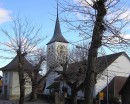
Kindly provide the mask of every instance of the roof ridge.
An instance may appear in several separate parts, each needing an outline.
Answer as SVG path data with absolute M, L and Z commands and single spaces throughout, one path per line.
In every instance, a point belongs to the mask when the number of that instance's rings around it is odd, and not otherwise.
M 126 54 L 123 50 L 122 52 L 119 52 L 106 55 L 97 57 L 98 58 L 106 56 L 116 55 L 119 54 L 117 55 Z

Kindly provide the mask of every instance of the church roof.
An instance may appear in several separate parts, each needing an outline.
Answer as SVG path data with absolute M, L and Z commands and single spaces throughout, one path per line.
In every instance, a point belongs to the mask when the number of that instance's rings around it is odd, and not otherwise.
M 63 36 L 61 32 L 60 24 L 58 14 L 58 7 L 57 9 L 57 16 L 56 20 L 54 33 L 52 38 L 47 44 L 47 45 L 53 43 L 54 42 L 58 42 L 69 43 Z
M 0 69 L 2 71 L 18 71 L 18 56 L 15 56 L 14 58 L 10 63 L 5 66 L 1 68 Z M 28 62 L 26 58 L 24 58 L 24 70 L 33 70 L 34 68 L 34 66 L 30 63 Z
M 87 69 L 85 67 L 87 66 L 83 65 L 85 63 L 83 62 L 87 63 L 87 61 L 82 62 L 82 61 L 79 62 L 73 63 L 68 65 L 68 69 L 66 73 L 67 77 L 68 78 L 64 78 L 62 75 L 55 79 L 56 81 L 63 80 L 68 80 L 72 79 L 73 80 L 78 80 L 76 79 L 80 80 L 84 79 L 85 75 L 85 70 L 83 69 Z M 127 57 L 128 57 L 126 53 L 124 52 L 118 52 L 120 53 L 109 54 L 111 55 L 102 56 L 97 58 L 96 67 L 96 71 L 97 73 L 101 73 L 110 65 L 120 56 L 123 54 Z

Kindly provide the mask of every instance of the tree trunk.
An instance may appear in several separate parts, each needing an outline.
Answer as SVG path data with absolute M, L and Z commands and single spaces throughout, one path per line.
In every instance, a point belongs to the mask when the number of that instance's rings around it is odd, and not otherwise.
M 72 89 L 71 92 L 71 98 L 72 104 L 77 104 L 77 91 L 74 89 Z
M 34 101 L 37 100 L 37 86 L 36 85 L 32 85 L 32 89 L 30 101 Z
M 30 101 L 34 101 L 37 100 L 37 87 L 40 83 L 38 85 L 37 80 L 38 74 L 38 70 L 33 70 L 35 71 L 31 74 L 30 79 L 31 77 L 32 86 L 32 90 L 30 98 Z
M 93 104 L 93 92 L 96 79 L 96 74 L 95 70 L 96 66 L 96 61 L 98 52 L 98 48 L 100 47 L 102 43 L 101 44 L 102 40 L 102 36 L 103 32 L 105 29 L 103 22 L 104 16 L 106 15 L 105 0 L 98 0 L 100 1 L 96 1 L 93 7 L 94 7 L 95 10 L 97 10 L 96 20 L 95 23 L 92 36 L 92 40 L 88 55 L 88 61 L 86 74 L 85 83 L 85 93 L 84 91 L 85 95 L 84 97 L 85 101 L 85 104 Z
M 24 67 L 23 69 L 24 63 L 24 57 L 21 52 L 20 50 L 17 51 L 18 61 L 18 68 L 19 78 L 20 92 L 19 104 L 24 104 L 25 90 L 25 84 L 24 71 Z
M 19 76 L 20 88 L 20 95 L 19 104 L 24 104 L 24 99 L 25 93 L 25 89 L 24 84 L 25 86 L 25 80 L 21 77 L 23 77 L 23 73 L 19 72 Z
M 86 76 L 85 83 L 86 81 L 85 88 L 85 98 L 84 96 L 85 100 L 85 104 L 93 104 L 93 92 L 95 81 L 95 75 L 94 71 L 90 71 L 88 70 L 87 74 L 86 72 Z M 95 63 L 94 65 L 96 58 L 95 59 L 93 58 L 88 61 L 91 63 L 90 66 L 87 66 L 91 68 L 92 69 L 90 70 L 95 69 Z M 90 55 L 89 57 L 91 57 Z

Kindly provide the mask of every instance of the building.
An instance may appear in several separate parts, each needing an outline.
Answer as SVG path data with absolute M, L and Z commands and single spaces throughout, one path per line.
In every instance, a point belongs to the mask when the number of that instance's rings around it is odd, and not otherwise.
M 128 77 L 128 74 L 125 73 L 130 73 L 130 59 L 126 53 L 124 52 L 120 52 L 118 53 L 112 54 L 100 57 L 99 56 L 96 63 L 97 81 L 95 88 L 96 90 L 94 95 L 95 95 L 99 92 L 106 87 L 106 86 L 115 76 L 119 76 Z M 68 46 L 68 42 L 63 36 L 61 32 L 61 31 L 58 14 L 58 10 L 57 9 L 57 14 L 55 26 L 54 33 L 52 38 L 47 44 L 47 70 L 54 69 L 57 67 L 59 68 L 56 68 L 57 71 L 63 71 L 63 68 L 59 65 L 65 61 L 67 54 Z M 68 65 L 67 74 L 68 79 L 64 78 L 57 73 L 56 74 L 55 70 L 51 71 L 50 75 L 47 78 L 46 88 L 44 92 L 46 94 L 50 94 L 50 92 L 52 93 L 55 89 L 56 88 L 62 89 L 62 86 L 67 86 L 68 88 L 68 92 L 69 96 L 71 93 L 70 89 L 65 82 L 67 80 L 71 80 L 73 83 L 75 80 L 79 80 L 81 84 L 85 76 L 85 72 L 83 67 L 87 67 L 83 65 L 82 66 L 82 62 L 77 62 L 79 63 L 73 63 Z M 78 95 L 82 97 L 83 95 L 83 91 L 79 91 L 78 94 Z M 79 73 L 80 72 L 82 73 Z
M 121 96 L 119 94 L 120 91 L 126 81 L 127 77 L 115 76 L 110 82 L 108 85 L 109 86 L 107 86 L 100 92 L 104 93 L 104 100 L 107 99 L 107 95 L 108 93 L 109 100 L 112 100 L 112 98 L 116 98 L 120 100 L 121 102 Z M 107 93 L 107 88 L 108 88 L 108 92 Z
M 18 67 L 17 69 L 18 63 L 18 57 L 16 56 L 11 62 L 4 67 L 0 68 L 0 69 L 3 73 L 3 79 L 2 92 L 3 98 L 8 99 L 12 99 L 19 98 L 20 92 L 19 86 L 19 82 Z M 27 77 L 26 81 L 27 80 L 30 82 L 26 83 L 25 88 L 25 95 L 26 97 L 29 93 L 30 95 L 31 90 L 30 79 Z M 34 68 L 26 59 L 25 57 L 24 60 L 24 64 L 25 62 L 24 67 L 25 71 L 28 70 L 30 71 L 34 69 Z
M 129 77 L 128 76 L 129 74 L 127 73 L 130 73 L 130 60 L 128 56 L 125 52 L 118 52 L 120 53 L 116 53 L 104 56 L 98 57 L 96 64 L 97 80 L 96 86 L 96 91 L 95 95 L 107 86 L 115 76 Z M 77 79 L 80 83 L 84 81 L 83 80 L 85 76 L 85 72 L 84 67 L 87 67 L 83 65 L 83 62 L 79 62 L 77 63 L 73 63 L 68 65 L 67 73 L 67 77 L 65 79 L 63 75 L 59 76 L 55 76 L 55 81 L 53 78 L 53 83 L 46 87 L 52 92 L 53 92 L 55 88 L 59 88 L 61 92 L 62 91 L 62 87 L 65 86 L 68 88 L 67 94 L 70 95 L 71 95 L 71 90 L 69 86 L 67 85 L 66 81 L 68 80 L 72 82 L 76 81 Z M 83 98 L 84 94 L 82 90 L 78 92 L 78 98 L 81 99 Z M 120 90 L 115 90 L 118 92 L 113 93 L 116 95 L 119 91 Z M 116 82 L 119 77 L 115 79 Z M 118 87 L 120 87 L 119 86 L 115 86 Z M 122 87 L 118 88 L 120 89 Z
M 3 83 L 2 76 L 0 76 L 0 94 L 2 91 L 2 85 Z
M 68 51 L 68 43 L 69 43 L 63 36 L 61 32 L 60 24 L 59 19 L 58 12 L 58 8 L 57 10 L 57 14 L 55 26 L 54 33 L 52 38 L 47 44 L 47 70 L 53 70 L 48 76 L 46 82 L 46 88 L 54 82 L 54 80 L 58 75 L 59 74 L 55 73 L 52 67 L 56 67 L 54 66 L 58 67 L 54 70 L 58 70 L 62 71 L 64 69 L 59 65 L 65 62 L 66 60 L 67 55 Z M 44 93 L 47 94 L 49 94 L 50 91 L 47 89 L 45 89 Z
M 113 54 L 105 56 L 104 57 L 104 61 L 102 62 L 100 62 L 99 66 L 96 67 L 102 69 L 103 69 L 105 70 L 101 72 L 102 74 L 97 77 L 99 77 L 97 81 L 96 87 L 97 93 L 106 87 L 111 81 L 115 76 L 128 77 L 130 73 L 130 59 L 128 55 L 124 52 L 120 52 L 118 53 Z M 100 68 L 100 64 L 104 64 L 103 66 L 101 65 L 102 68 Z M 108 59 L 106 58 L 105 60 L 105 57 L 108 57 Z
M 82 65 L 82 62 L 74 63 L 68 65 L 67 74 L 68 79 L 67 79 L 62 76 L 59 75 L 61 74 L 56 73 L 54 69 L 56 68 L 57 71 L 63 71 L 63 68 L 59 65 L 62 63 L 64 63 L 67 55 L 68 46 L 68 42 L 63 36 L 61 32 L 60 24 L 58 15 L 58 11 L 57 9 L 57 14 L 55 26 L 54 33 L 52 38 L 47 44 L 47 70 L 53 69 L 52 70 L 51 72 L 47 78 L 46 83 L 46 87 L 44 92 L 45 94 L 49 94 L 54 92 L 55 88 L 59 88 L 61 90 L 63 86 L 66 86 L 68 89 L 68 95 L 72 94 L 71 93 L 71 91 L 69 87 L 66 83 L 66 79 L 67 80 L 74 82 L 75 80 L 79 80 L 80 83 L 84 81 L 83 80 L 85 76 L 85 71 L 83 67 L 86 67 L 87 65 L 86 66 Z M 95 95 L 107 86 L 107 85 L 115 76 L 119 76 L 128 77 L 128 74 L 125 73 L 130 73 L 130 59 L 126 53 L 124 52 L 118 52 L 120 53 L 116 53 L 100 57 L 98 57 L 96 64 L 97 82 L 95 87 L 95 91 L 96 90 L 94 95 Z M 79 91 L 78 94 L 78 96 L 82 98 L 83 96 L 83 91 Z
M 129 76 L 126 81 L 119 93 L 121 96 L 121 98 L 122 104 L 130 104 L 130 76 Z

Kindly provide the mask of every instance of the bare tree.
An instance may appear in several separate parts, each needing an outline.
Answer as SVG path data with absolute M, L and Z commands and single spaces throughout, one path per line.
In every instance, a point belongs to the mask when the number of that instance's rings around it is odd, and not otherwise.
M 84 84 L 85 90 L 85 97 L 84 95 L 85 100 L 85 104 L 92 104 L 93 102 L 93 91 L 96 79 L 96 73 L 95 69 L 96 63 L 97 58 L 99 49 L 102 46 L 106 46 L 106 47 L 111 49 L 112 47 L 115 48 L 115 46 L 119 48 L 119 47 L 125 49 L 124 47 L 127 47 L 128 49 L 129 43 L 129 39 L 124 38 L 121 34 L 122 29 L 129 23 L 128 15 L 122 17 L 122 16 L 127 10 L 120 6 L 118 4 L 117 8 L 116 6 L 119 2 L 120 4 L 119 0 L 89 0 L 80 0 L 75 3 L 65 1 L 65 5 L 64 3 L 61 3 L 61 7 L 63 10 L 63 12 L 70 11 L 68 12 L 73 12 L 76 16 L 77 14 L 82 16 L 83 17 L 79 19 L 75 19 L 73 16 L 72 20 L 64 19 L 65 22 L 69 24 L 71 30 L 78 30 L 80 33 L 80 35 L 85 36 L 84 38 L 89 41 L 90 41 L 90 47 L 88 53 L 88 57 L 85 81 L 86 82 L 83 82 L 88 84 Z
M 85 43 L 81 44 L 75 45 L 77 46 L 73 48 L 70 53 L 67 57 L 67 60 L 63 63 L 58 63 L 63 67 L 63 71 L 55 71 L 59 74 L 61 74 L 62 78 L 63 76 L 64 81 L 71 89 L 71 103 L 73 104 L 77 104 L 77 95 L 78 91 L 83 90 L 83 84 L 84 86 L 83 79 L 85 78 L 85 74 L 86 70 L 85 72 L 87 66 L 86 63 L 88 54 L 86 53 L 88 53 L 88 49 L 85 48 L 87 47 Z M 75 71 L 71 72 L 73 68 L 73 70 Z M 66 89 L 64 88 L 63 88 L 64 90 Z
M 17 17 L 15 18 L 13 18 L 12 22 L 11 31 L 7 30 L 2 28 L 1 31 L 3 32 L 3 36 L 7 36 L 5 37 L 8 38 L 8 41 L 4 41 L 0 43 L 3 45 L 5 45 L 3 46 L 8 48 L 4 49 L 1 49 L 1 50 L 9 52 L 14 52 L 18 57 L 18 71 L 19 77 L 20 91 L 20 95 L 19 104 L 24 104 L 25 90 L 25 78 L 24 74 L 25 74 L 24 64 L 25 64 L 23 59 L 29 54 L 33 52 L 35 52 L 35 47 L 39 45 L 39 43 L 43 41 L 43 39 L 39 37 L 40 28 L 37 27 L 33 25 L 27 20 L 23 21 L 23 20 Z
M 31 91 L 30 101 L 34 101 L 37 100 L 37 90 L 39 85 L 45 78 L 46 77 L 39 74 L 39 73 L 42 69 L 41 68 L 43 64 L 43 63 L 46 59 L 45 52 L 38 50 L 41 52 L 36 53 L 35 52 L 33 57 L 31 54 L 31 58 L 29 58 L 30 61 L 34 67 L 34 71 L 33 69 L 30 73 L 30 71 L 26 73 L 29 75 L 29 76 L 31 80 L 32 92 Z M 41 79 L 40 83 L 39 80 L 43 77 L 44 77 L 42 81 Z M 45 70 L 46 69 L 42 70 L 45 71 Z
M 86 60 L 87 60 L 88 54 L 89 44 L 85 42 L 82 42 L 76 45 L 73 45 L 75 46 L 71 49 L 73 50 L 70 50 L 70 55 L 69 55 L 72 60 L 72 62 L 76 61 L 75 62 Z
M 29 57 L 30 62 L 31 62 L 34 67 L 34 70 L 27 72 L 27 73 L 31 79 L 32 93 L 31 91 L 30 101 L 34 101 L 37 100 L 37 96 L 38 90 L 39 87 L 37 86 L 40 86 L 41 82 L 43 85 L 42 84 L 43 88 L 44 91 L 45 86 L 45 82 L 46 78 L 53 68 L 51 66 L 50 68 L 46 73 L 46 68 L 44 68 L 42 71 L 42 66 L 45 64 L 46 58 L 45 50 L 42 49 L 44 48 L 40 49 L 39 50 L 39 51 L 33 54 L 33 57 L 31 54 L 31 58 Z M 40 75 L 40 73 L 38 72 L 43 71 L 44 71 L 44 75 Z

